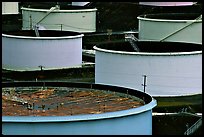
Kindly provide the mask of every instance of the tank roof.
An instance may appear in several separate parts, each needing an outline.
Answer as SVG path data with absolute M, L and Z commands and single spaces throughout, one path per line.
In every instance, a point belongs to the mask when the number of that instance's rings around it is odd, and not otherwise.
M 57 82 L 22 82 L 10 83 L 4 82 L 2 88 L 2 116 L 26 116 L 30 115 L 35 116 L 63 116 L 68 115 L 91 114 L 95 114 L 108 112 L 112 112 L 121 110 L 125 110 L 139 107 L 152 101 L 151 97 L 145 93 L 131 89 L 113 86 L 104 85 L 96 84 L 92 84 Z

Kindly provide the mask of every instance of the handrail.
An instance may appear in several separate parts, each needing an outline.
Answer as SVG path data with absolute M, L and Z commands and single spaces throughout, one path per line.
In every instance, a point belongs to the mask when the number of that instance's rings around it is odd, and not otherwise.
M 44 17 L 37 22 L 34 26 L 35 33 L 38 38 L 40 36 L 38 30 L 38 24 L 49 15 L 52 11 L 57 10 L 59 10 L 59 5 L 54 6 L 56 7 L 51 7 L 50 9 Z
M 137 45 L 136 43 L 138 40 L 134 35 L 130 33 L 126 33 L 125 35 L 125 39 L 130 42 L 131 46 L 133 47 L 135 51 L 139 52 L 140 50 Z
M 202 19 L 202 13 L 201 15 L 191 22 L 185 26 L 174 32 L 161 39 L 160 42 L 162 42 L 166 39 L 170 37 L 180 31 L 186 28 L 196 22 L 197 20 Z
M 59 6 L 57 4 L 55 7 L 51 7 L 50 9 L 44 17 L 35 24 L 38 24 L 45 18 L 53 11 L 55 10 L 59 10 Z
M 202 116 L 200 119 L 189 128 L 184 132 L 184 135 L 190 135 L 196 131 L 202 124 Z

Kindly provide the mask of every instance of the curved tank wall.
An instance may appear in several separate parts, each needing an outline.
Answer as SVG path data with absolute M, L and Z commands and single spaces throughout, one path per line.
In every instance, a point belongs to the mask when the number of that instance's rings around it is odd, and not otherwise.
M 19 8 L 18 5 L 19 7 L 19 2 L 2 2 L 2 14 L 19 14 Z
M 139 2 L 140 5 L 157 6 L 187 6 L 192 5 L 196 2 Z
M 67 68 L 75 66 L 81 66 L 82 62 L 82 39 L 83 35 L 75 32 L 62 31 L 40 30 L 39 33 L 40 37 L 36 37 L 34 30 L 22 30 L 24 31 L 12 32 L 3 32 L 2 37 L 2 68 L 9 70 L 29 71 L 30 70 L 40 70 L 39 66 L 43 66 L 44 70 L 49 69 L 58 69 Z
M 91 2 L 72 2 L 72 5 L 75 6 L 84 6 L 90 3 Z
M 82 32 L 87 33 L 96 31 L 96 13 L 97 9 L 95 8 L 86 7 L 82 6 L 74 6 L 60 7 L 60 9 L 53 10 L 53 11 L 49 13 L 51 7 L 46 7 L 46 5 L 43 7 L 29 7 L 31 8 L 22 7 L 22 23 L 23 21 L 22 28 L 24 30 L 28 30 L 32 29 L 32 26 L 39 22 L 38 26 L 39 25 L 43 27 L 48 30 L 62 30 L 69 31 Z M 42 20 L 42 21 L 39 20 L 43 19 Z
M 191 43 L 195 43 L 202 44 L 202 15 L 201 15 L 197 13 L 167 13 L 165 14 L 151 14 L 141 15 L 137 17 L 139 21 L 139 29 L 138 27 L 139 33 L 139 39 L 142 40 L 150 40 L 167 41 L 184 42 Z
M 146 85 L 145 89 L 147 93 L 153 96 L 177 96 L 197 94 L 202 94 L 202 49 L 200 44 L 181 43 L 175 42 L 149 42 L 141 41 L 137 43 L 137 44 L 141 52 L 135 52 L 128 42 L 121 42 L 105 44 L 94 46 L 95 51 L 96 49 L 95 58 L 95 83 L 115 85 L 119 86 L 123 86 L 140 90 L 144 92 L 144 80 L 146 75 Z
M 130 94 L 142 99 L 145 101 L 145 105 L 135 108 L 124 110 L 111 112 L 107 112 L 99 114 L 89 114 L 66 116 L 2 116 L 2 134 L 7 135 L 19 135 L 17 134 L 25 135 L 23 134 L 32 135 L 152 135 L 152 110 L 157 104 L 156 100 L 149 95 L 145 93 L 132 89 L 107 85 L 96 84 L 80 83 L 55 82 L 24 82 L 6 83 L 2 82 L 2 87 L 17 87 L 38 86 L 42 86 L 46 83 L 46 86 L 68 87 L 85 88 L 98 89 L 126 93 L 127 89 Z

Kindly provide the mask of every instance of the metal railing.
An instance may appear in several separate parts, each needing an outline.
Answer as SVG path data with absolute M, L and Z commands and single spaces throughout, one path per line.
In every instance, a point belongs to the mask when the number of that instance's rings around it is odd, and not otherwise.
M 54 6 L 56 7 L 51 7 L 50 9 L 45 16 L 41 19 L 33 26 L 35 31 L 36 36 L 39 37 L 40 37 L 38 30 L 38 24 L 45 18 L 53 11 L 55 10 L 59 10 L 59 5 Z
M 202 20 L 202 14 L 194 20 L 183 27 L 170 34 L 166 36 L 162 39 L 159 41 L 162 42 L 168 38 L 179 32 L 184 29 L 188 27 L 199 20 Z
M 184 132 L 184 135 L 190 135 L 194 133 L 202 124 L 202 116 L 200 119 L 189 128 Z
M 125 34 L 125 39 L 130 42 L 131 46 L 133 47 L 136 52 L 139 52 L 140 50 L 137 45 L 136 43 L 138 40 L 133 34 L 129 33 Z

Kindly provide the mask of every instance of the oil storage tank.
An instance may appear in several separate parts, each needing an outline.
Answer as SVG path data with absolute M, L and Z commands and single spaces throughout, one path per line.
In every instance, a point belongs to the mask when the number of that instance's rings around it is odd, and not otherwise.
M 190 6 L 194 4 L 195 3 L 197 2 L 139 2 L 140 5 L 155 6 Z
M 25 7 L 25 6 L 21 8 L 22 12 L 22 29 L 24 30 L 28 30 L 33 29 L 33 26 L 37 25 L 41 26 L 45 29 L 50 30 L 60 30 L 71 31 L 87 33 L 96 31 L 96 13 L 97 9 L 92 7 L 79 6 L 67 5 L 62 5 L 60 6 L 58 5 L 51 7 L 49 5 L 43 4 L 45 5 L 33 5 Z
M 2 2 L 2 14 L 5 14 L 3 15 L 8 14 L 19 14 L 19 2 Z
M 141 41 L 134 43 L 140 51 L 135 51 L 132 45 L 128 42 L 111 42 L 94 46 L 95 52 L 95 83 L 115 85 L 119 86 L 123 86 L 140 90 L 148 93 L 153 96 L 178 96 L 198 94 L 202 94 L 202 45 L 200 44 L 189 43 L 171 42 L 142 41 Z
M 139 35 L 138 35 L 140 40 L 146 40 L 167 41 L 184 42 L 191 43 L 195 43 L 202 44 L 202 15 L 198 13 L 158 13 L 156 14 L 146 14 L 138 16 L 139 24 L 138 31 L 139 29 Z
M 152 135 L 152 110 L 157 104 L 156 100 L 146 93 L 132 89 L 121 87 L 98 84 L 80 83 L 58 82 L 3 82 L 2 85 L 2 134 L 5 135 L 75 135 Z M 38 107 L 43 104 L 44 102 L 44 107 Z
M 19 31 L 12 31 L 2 32 L 2 68 L 7 70 L 24 71 L 28 71 L 39 70 L 41 66 L 45 70 L 52 69 L 60 69 L 74 67 L 82 65 L 82 40 L 83 34 L 75 32 L 64 31 L 44 30 L 39 30 L 35 32 L 34 30 L 23 30 Z
M 72 2 L 72 5 L 75 6 L 85 6 L 91 2 Z

